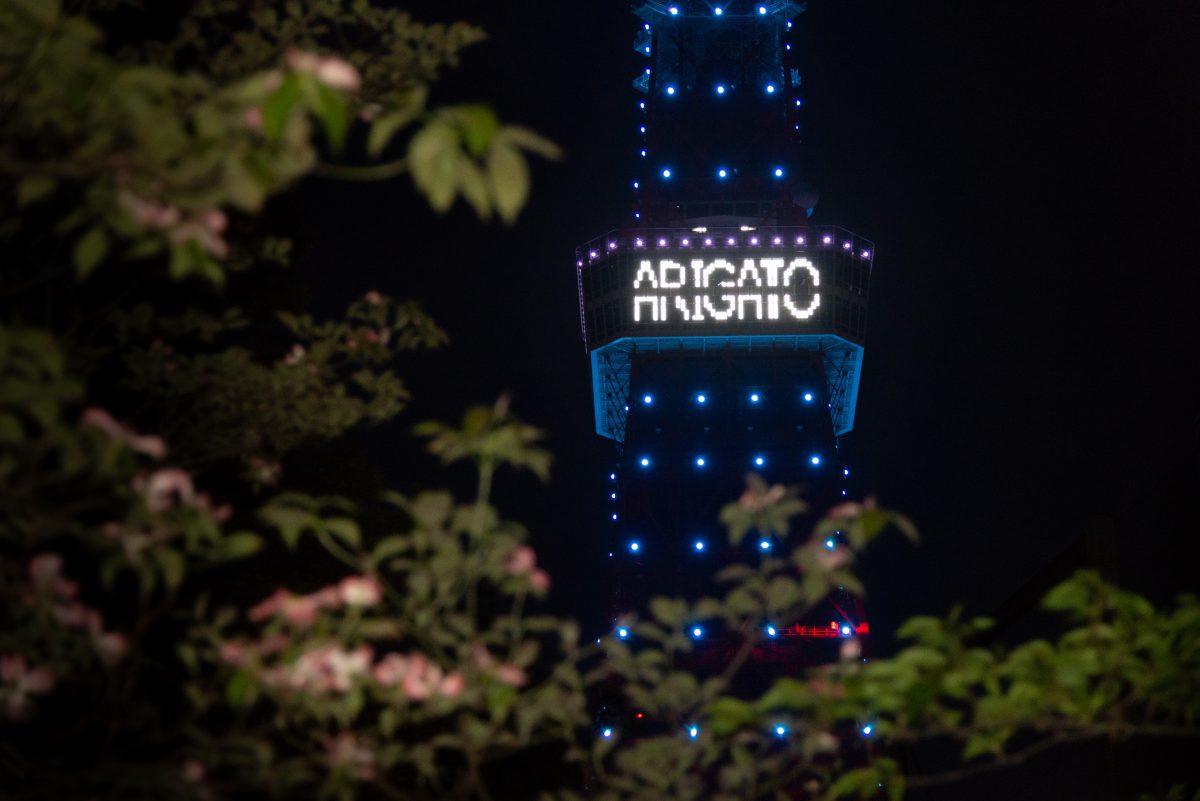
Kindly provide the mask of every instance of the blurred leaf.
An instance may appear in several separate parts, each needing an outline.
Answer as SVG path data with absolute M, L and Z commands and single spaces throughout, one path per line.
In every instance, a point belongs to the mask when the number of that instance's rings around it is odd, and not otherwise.
M 77 276 L 85 279 L 104 259 L 108 252 L 109 246 L 108 234 L 102 226 L 94 226 L 87 231 L 76 242 L 73 252 L 73 259 Z

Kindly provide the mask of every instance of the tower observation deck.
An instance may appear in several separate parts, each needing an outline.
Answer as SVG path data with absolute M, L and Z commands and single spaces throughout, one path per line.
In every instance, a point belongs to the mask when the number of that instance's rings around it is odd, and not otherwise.
M 754 554 L 736 554 L 716 529 L 719 507 L 740 495 L 747 472 L 759 472 L 767 481 L 801 485 L 812 508 L 821 510 L 847 495 L 852 471 L 839 459 L 839 438 L 853 429 L 863 360 L 868 294 L 875 247 L 863 236 L 811 219 L 817 196 L 805 183 L 799 148 L 804 108 L 796 27 L 804 6 L 792 2 L 682 0 L 636 3 L 634 48 L 646 61 L 633 81 L 638 117 L 631 181 L 632 203 L 627 223 L 578 247 L 575 261 L 582 336 L 591 366 L 596 432 L 614 442 L 614 459 L 603 486 L 610 505 L 604 550 L 613 568 L 612 623 L 656 594 L 702 592 L 721 563 Z M 858 600 L 836 596 L 824 617 L 778 633 L 780 639 L 822 640 L 867 632 Z M 766 553 L 775 543 L 757 538 L 744 547 Z

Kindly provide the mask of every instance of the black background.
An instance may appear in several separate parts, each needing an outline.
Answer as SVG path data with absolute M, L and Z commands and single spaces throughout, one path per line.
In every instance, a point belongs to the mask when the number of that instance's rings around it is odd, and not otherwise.
M 877 242 L 865 365 L 856 429 L 844 439 L 861 491 L 911 516 L 923 532 L 920 546 L 883 542 L 865 563 L 871 624 L 884 648 L 896 623 L 916 613 L 944 614 L 957 600 L 988 614 L 1085 531 L 1109 531 L 1117 540 L 1117 578 L 1161 601 L 1195 585 L 1195 562 L 1182 557 L 1194 536 L 1200 424 L 1195 383 L 1197 6 L 1183 2 L 1008 3 L 815 0 L 798 21 L 805 63 L 805 170 L 822 195 L 812 219 L 849 228 Z M 407 428 L 423 418 L 456 419 L 466 407 L 510 391 L 518 414 L 545 429 L 557 460 L 551 485 L 512 477 L 499 483 L 502 510 L 524 522 L 555 581 L 551 605 L 600 626 L 604 478 L 612 450 L 594 434 L 588 363 L 580 342 L 573 247 L 626 220 L 636 148 L 633 79 L 643 65 L 630 47 L 637 22 L 624 3 L 427 2 L 410 5 L 421 20 L 478 22 L 492 35 L 436 88 L 435 102 L 483 101 L 561 144 L 565 161 L 535 166 L 532 200 L 516 226 L 481 225 L 461 206 L 443 218 L 430 213 L 403 180 L 367 187 L 312 180 L 302 190 L 301 276 L 316 308 L 332 313 L 369 288 L 421 300 L 452 336 L 450 351 L 408 361 L 401 369 L 417 398 L 403 420 L 360 438 L 390 485 L 405 489 L 454 481 L 408 443 Z M 355 471 L 331 466 L 332 479 L 352 482 Z

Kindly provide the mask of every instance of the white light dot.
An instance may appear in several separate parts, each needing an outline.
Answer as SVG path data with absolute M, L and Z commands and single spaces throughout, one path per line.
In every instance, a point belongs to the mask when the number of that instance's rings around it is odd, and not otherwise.
M 673 172 L 668 168 L 662 169 L 662 174 L 663 178 L 670 178 Z
M 771 546 L 771 541 L 764 539 L 759 541 L 760 550 L 770 550 Z
M 703 394 L 699 394 L 695 397 L 698 404 L 705 404 L 707 400 L 706 396 Z
M 640 552 L 640 543 L 636 540 L 629 543 L 629 549 L 633 552 Z
M 695 458 L 695 464 L 699 467 L 704 467 L 706 464 L 706 459 L 702 456 Z
M 640 462 L 641 466 L 648 467 L 650 463 L 650 459 L 647 457 L 641 457 Z
M 802 399 L 806 402 L 812 402 L 814 398 L 813 394 L 810 392 L 805 392 Z
M 703 540 L 696 540 L 694 544 L 694 549 L 697 551 L 703 551 L 705 548 L 705 544 Z
M 821 464 L 821 459 L 819 455 L 813 455 L 810 459 L 810 463 L 815 466 Z

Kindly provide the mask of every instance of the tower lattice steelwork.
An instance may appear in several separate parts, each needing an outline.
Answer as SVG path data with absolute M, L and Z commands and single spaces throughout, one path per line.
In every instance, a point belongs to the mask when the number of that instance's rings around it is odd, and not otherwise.
M 633 46 L 645 59 L 644 71 L 634 81 L 639 119 L 631 221 L 578 248 L 576 263 L 582 332 L 592 371 L 596 430 L 617 446 L 604 491 L 610 503 L 606 554 L 613 569 L 611 613 L 613 625 L 655 593 L 700 593 L 722 563 L 769 553 L 777 545 L 769 538 L 753 538 L 736 554 L 718 528 L 718 509 L 741 492 L 747 472 L 759 472 L 771 483 L 801 484 L 812 507 L 822 509 L 847 494 L 851 473 L 839 456 L 839 438 L 853 428 L 862 363 L 868 291 L 875 246 L 857 234 L 810 220 L 816 196 L 805 187 L 799 153 L 803 101 L 795 27 L 803 8 L 794 2 L 680 2 L 636 4 L 639 26 Z M 799 663 L 823 659 L 820 642 L 868 632 L 857 600 L 844 594 L 813 620 L 785 629 L 765 620 L 761 661 Z M 720 636 L 697 625 L 692 632 L 719 649 Z

